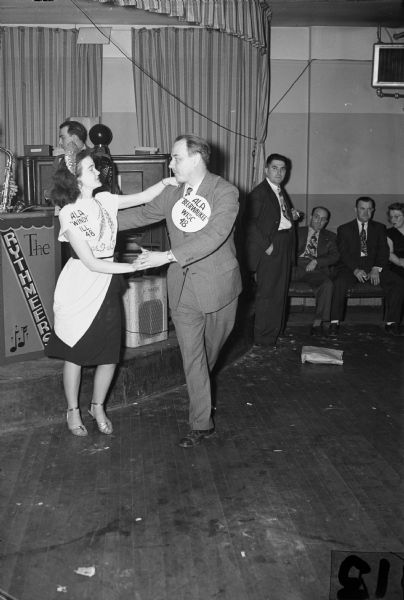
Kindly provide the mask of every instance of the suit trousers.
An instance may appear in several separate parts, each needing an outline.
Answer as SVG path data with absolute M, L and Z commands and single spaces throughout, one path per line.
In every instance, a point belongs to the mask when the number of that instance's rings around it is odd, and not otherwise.
M 384 317 L 386 322 L 395 322 L 400 323 L 404 300 L 404 280 L 388 269 L 383 269 L 380 274 L 380 284 L 385 294 L 385 315 Z M 334 285 L 334 289 L 331 312 L 331 320 L 343 320 L 344 316 L 346 300 L 346 291 L 351 285 L 359 283 L 352 271 L 346 269 L 339 272 L 333 281 Z
M 176 309 L 171 309 L 171 314 L 180 348 L 190 402 L 189 413 L 189 422 L 191 429 L 202 430 L 210 429 L 213 425 L 212 414 L 212 399 L 210 374 L 215 364 L 221 349 L 234 326 L 238 301 L 237 297 L 227 305 L 215 312 L 205 313 L 200 306 L 193 287 L 191 278 L 186 275 L 179 303 Z
M 274 345 L 280 332 L 284 330 L 286 310 L 288 298 L 288 288 L 290 280 L 291 262 L 293 243 L 293 229 L 279 230 L 275 235 L 273 240 L 274 252 L 270 255 L 264 253 L 259 262 L 256 274 L 256 281 L 257 285 L 255 304 L 254 342 L 265 345 Z
M 324 321 L 330 321 L 331 306 L 333 293 L 333 284 L 328 274 L 318 269 L 309 272 L 304 269 L 310 260 L 304 260 L 304 264 L 298 264 L 292 271 L 292 281 L 301 281 L 307 283 L 314 292 L 316 300 L 316 307 L 315 318 Z

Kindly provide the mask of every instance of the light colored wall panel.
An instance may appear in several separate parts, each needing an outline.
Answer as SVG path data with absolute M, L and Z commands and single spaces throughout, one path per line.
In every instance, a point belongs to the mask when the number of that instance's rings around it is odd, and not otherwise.
M 102 116 L 102 122 L 110 128 L 113 134 L 113 138 L 109 147 L 111 154 L 115 155 L 126 154 L 134 154 L 134 147 L 139 146 L 138 131 L 136 119 L 136 115 L 131 112 L 126 113 L 120 112 L 116 113 L 112 112 L 105 112 Z
M 392 115 L 360 115 L 312 114 L 310 121 L 310 135 L 309 144 L 310 160 L 309 193 L 321 193 L 359 195 L 388 194 L 398 194 L 404 191 L 403 149 L 404 129 L 403 117 Z
M 377 28 L 357 27 L 310 27 L 311 39 L 311 49 L 310 54 L 311 58 L 324 59 L 336 59 L 349 60 L 354 59 L 367 61 L 372 59 L 373 45 L 377 40 Z
M 404 110 L 404 99 L 397 100 L 393 98 L 378 98 L 375 89 L 371 87 L 372 62 L 352 60 L 348 61 L 314 61 L 310 68 L 310 108 L 313 113 L 323 112 L 328 113 L 358 113 L 402 115 Z
M 270 110 L 277 113 L 302 113 L 307 114 L 309 105 L 309 97 L 308 93 L 309 79 L 309 74 L 308 69 L 303 73 L 307 63 L 303 61 L 293 60 L 271 60 L 271 78 L 270 101 Z

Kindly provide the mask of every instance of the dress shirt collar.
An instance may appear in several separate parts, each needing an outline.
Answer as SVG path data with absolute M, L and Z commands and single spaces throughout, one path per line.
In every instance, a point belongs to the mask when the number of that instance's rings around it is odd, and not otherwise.
M 193 185 L 186 183 L 184 185 L 184 194 L 189 187 L 193 188 L 192 189 L 192 191 L 191 195 L 194 196 L 199 188 L 204 178 L 204 175 L 202 178 Z
M 357 219 L 357 221 L 359 233 L 362 231 L 362 222 Z M 365 222 L 364 225 L 365 226 L 364 228 L 367 233 L 368 227 L 368 222 Z
M 277 196 L 279 196 L 279 190 L 280 186 L 277 185 L 272 183 L 269 179 L 270 178 L 266 178 L 267 181 L 270 186 Z

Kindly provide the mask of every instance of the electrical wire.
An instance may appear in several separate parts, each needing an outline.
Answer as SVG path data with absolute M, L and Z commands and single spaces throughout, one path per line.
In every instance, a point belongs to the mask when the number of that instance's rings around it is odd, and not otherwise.
M 252 141 L 256 141 L 256 137 L 252 137 L 241 133 L 231 129 L 212 119 L 188 104 L 168 89 L 158 80 L 149 73 L 131 57 L 127 55 L 123 49 L 114 41 L 106 36 L 102 30 L 80 6 L 78 6 L 75 0 L 70 0 L 70 2 L 76 6 L 102 35 L 108 39 L 110 43 L 118 49 L 122 54 L 128 60 L 147 77 L 178 102 L 182 104 L 186 108 L 215 125 L 228 132 Z
M 169 90 L 159 81 L 151 75 L 131 57 L 127 55 L 123 49 L 115 42 L 107 36 L 106 36 L 102 30 L 80 6 L 76 2 L 76 0 L 69 0 L 92 24 L 113 46 L 117 48 L 120 53 L 128 60 L 147 77 L 173 98 L 185 107 L 218 127 L 243 138 L 257 142 L 257 138 L 240 133 L 229 128 L 210 118 L 196 109 L 192 107 L 176 95 Z M 268 113 L 268 118 L 275 109 L 290 91 L 315 59 L 311 59 L 307 64 L 302 71 Z

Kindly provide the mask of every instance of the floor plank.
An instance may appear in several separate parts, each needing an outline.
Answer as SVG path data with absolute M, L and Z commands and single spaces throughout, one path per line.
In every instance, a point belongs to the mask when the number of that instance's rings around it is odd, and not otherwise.
M 220 373 L 217 379 L 217 436 L 188 451 L 175 444 L 187 427 L 187 394 L 184 386 L 136 402 L 128 408 L 113 411 L 114 435 L 102 436 L 86 418 L 90 436 L 81 439 L 71 436 L 63 423 L 0 436 L 1 523 L 0 588 L 20 600 L 211 600 L 328 600 L 332 551 L 367 552 L 384 551 L 403 557 L 402 501 L 404 354 L 404 338 L 386 338 L 379 327 L 363 324 L 347 328 L 339 341 L 323 340 L 316 344 L 344 350 L 344 366 L 301 364 L 301 346 L 314 344 L 303 328 L 293 327 L 276 352 L 253 350 Z M 92 578 L 75 572 L 81 567 L 95 567 Z

